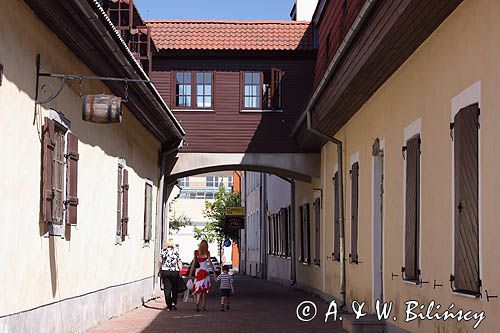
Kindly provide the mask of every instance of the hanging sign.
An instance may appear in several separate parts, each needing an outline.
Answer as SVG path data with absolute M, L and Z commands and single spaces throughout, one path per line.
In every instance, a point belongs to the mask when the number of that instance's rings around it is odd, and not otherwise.
M 225 212 L 226 216 L 244 216 L 244 208 L 242 207 L 226 207 Z
M 244 208 L 242 207 L 227 207 L 225 211 L 226 215 L 225 219 L 227 227 L 230 229 L 244 229 Z

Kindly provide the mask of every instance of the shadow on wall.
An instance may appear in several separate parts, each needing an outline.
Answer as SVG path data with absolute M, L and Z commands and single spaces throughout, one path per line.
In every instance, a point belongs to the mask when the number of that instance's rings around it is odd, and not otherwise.
M 68 82 L 56 100 L 43 106 L 44 110 L 51 108 L 61 113 L 71 121 L 71 130 L 79 139 L 80 162 L 87 157 L 93 160 L 88 163 L 100 163 L 105 157 L 108 164 L 111 158 L 115 158 L 118 166 L 118 158 L 125 159 L 128 168 L 142 178 L 150 178 L 157 187 L 159 183 L 159 175 L 157 159 L 160 144 L 125 107 L 122 124 L 100 125 L 82 121 L 82 104 L 78 91 L 78 82 Z M 36 59 L 35 45 L 31 51 L 16 52 L 16 48 L 0 50 L 0 61 L 4 66 L 2 90 L 2 99 L 8 102 L 6 95 L 12 101 L 11 116 L 17 119 L 9 126 L 19 126 L 23 135 L 28 133 L 30 137 L 25 140 L 25 144 L 36 144 L 39 138 L 40 183 L 38 185 L 40 190 L 39 211 L 39 235 L 46 234 L 46 224 L 42 222 L 42 175 L 43 147 L 41 138 L 42 134 L 43 118 L 40 113 L 34 118 L 35 105 Z M 65 49 L 49 41 L 47 46 L 40 46 L 42 58 L 42 71 L 94 75 L 87 68 L 77 63 L 75 56 Z M 25 37 L 15 40 L 15 36 L 33 36 L 32 31 L 33 25 L 29 23 L 28 27 L 7 27 L 0 36 L 0 41 L 6 41 L 6 45 L 33 45 L 27 43 Z M 56 295 L 58 291 L 58 277 L 55 237 L 49 237 L 49 258 L 52 295 Z M 101 179 L 111 177 L 116 180 L 115 169 L 100 169 L 106 172 L 96 173 L 92 179 L 81 179 L 82 171 L 79 175 L 79 187 L 85 185 L 99 188 Z M 99 82 L 84 82 L 84 94 L 110 93 L 106 86 Z M 45 51 L 51 47 L 58 50 L 57 57 L 51 59 L 52 63 L 61 60 L 56 69 L 43 65 L 55 51 Z M 15 163 L 22 166 L 24 156 L 20 154 L 13 157 Z M 66 228 L 65 241 L 71 240 L 71 228 Z M 50 83 L 57 87 L 58 81 Z M 7 9 L 7 14 L 14 11 Z M 42 37 L 45 31 L 41 31 Z
M 313 91 L 313 86 L 315 58 L 311 56 L 302 56 L 302 58 L 286 60 L 279 59 L 272 66 L 284 71 L 281 86 L 281 108 L 275 112 L 263 112 L 259 115 L 261 119 L 246 150 L 247 153 L 256 152 L 262 153 L 285 152 L 319 153 L 319 150 L 315 146 L 309 147 L 301 147 L 300 143 L 295 139 L 291 137 L 291 132 L 299 116 L 305 108 Z M 299 49 L 306 47 L 309 40 L 310 30 L 302 38 L 297 47 Z M 312 29 L 311 25 L 308 30 Z
M 57 293 L 58 285 L 58 281 L 57 262 L 55 245 L 55 241 L 54 237 L 49 237 L 49 256 L 50 268 L 51 278 L 52 296 L 55 297 Z

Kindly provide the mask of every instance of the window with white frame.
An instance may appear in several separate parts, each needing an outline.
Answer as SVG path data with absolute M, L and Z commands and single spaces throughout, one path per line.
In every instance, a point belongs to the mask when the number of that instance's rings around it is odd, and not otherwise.
M 189 187 L 189 177 L 184 177 L 179 179 L 178 180 L 178 186 L 182 188 L 187 187 Z
M 209 188 L 218 188 L 219 186 L 219 177 L 217 176 L 206 176 L 206 187 Z

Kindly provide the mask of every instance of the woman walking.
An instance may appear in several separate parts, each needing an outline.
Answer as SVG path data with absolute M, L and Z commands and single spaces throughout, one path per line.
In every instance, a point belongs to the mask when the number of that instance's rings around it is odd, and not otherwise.
M 193 292 L 196 296 L 196 311 L 200 312 L 200 300 L 202 305 L 203 311 L 206 311 L 206 296 L 210 291 L 211 284 L 210 281 L 209 266 L 215 274 L 215 269 L 211 261 L 210 254 L 208 250 L 208 244 L 206 240 L 202 240 L 199 245 L 199 249 L 194 251 L 194 257 L 191 266 L 189 274 L 189 279 L 192 277 L 193 271 L 196 267 L 195 276 L 195 281 L 193 287 Z
M 182 277 L 182 263 L 173 239 L 169 239 L 166 242 L 164 247 L 161 252 L 161 269 L 158 273 L 162 280 L 163 281 L 165 298 L 167 307 L 167 311 L 177 310 L 176 303 L 177 305 L 179 281 Z

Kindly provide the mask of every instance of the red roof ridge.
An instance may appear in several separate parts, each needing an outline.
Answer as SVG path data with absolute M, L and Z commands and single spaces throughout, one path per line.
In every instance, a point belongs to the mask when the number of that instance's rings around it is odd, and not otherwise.
M 159 23 L 183 23 L 206 24 L 278 24 L 301 25 L 308 25 L 312 22 L 308 21 L 303 21 L 281 20 L 196 20 L 182 19 L 184 20 L 176 19 L 160 19 L 156 20 L 148 20 L 144 21 L 148 24 Z

